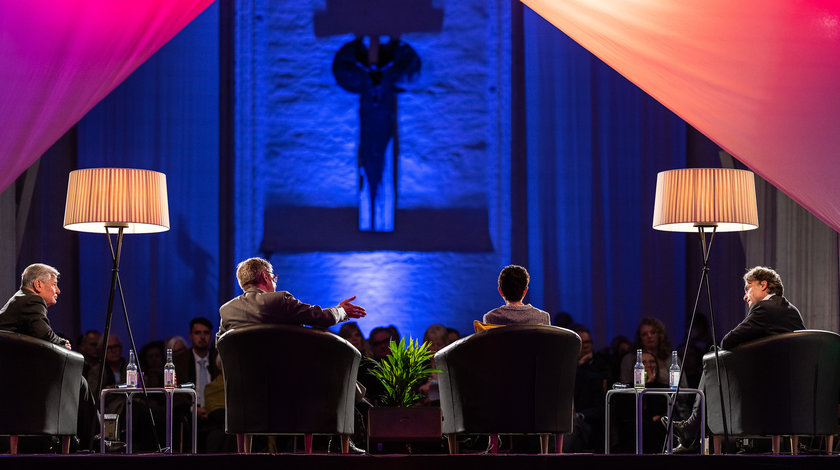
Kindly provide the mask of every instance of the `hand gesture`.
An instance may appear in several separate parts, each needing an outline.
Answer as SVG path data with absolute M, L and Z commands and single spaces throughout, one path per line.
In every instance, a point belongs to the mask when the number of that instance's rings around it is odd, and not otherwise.
M 367 315 L 363 307 L 352 304 L 351 302 L 356 299 L 356 295 L 340 302 L 339 306 L 343 308 L 349 318 L 361 318 Z

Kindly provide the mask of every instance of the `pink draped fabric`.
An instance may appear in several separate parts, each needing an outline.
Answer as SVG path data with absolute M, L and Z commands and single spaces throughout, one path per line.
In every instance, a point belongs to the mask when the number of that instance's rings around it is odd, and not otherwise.
M 213 0 L 147 0 L 130 2 L 107 0 L 80 0 L 69 2 L 49 0 L 0 0 L 0 192 L 8 186 L 96 104 L 210 4 Z
M 579 43 L 833 228 L 840 232 L 840 57 L 840 2 L 833 0 L 707 0 L 702 2 L 663 0 L 522 0 L 525 4 Z

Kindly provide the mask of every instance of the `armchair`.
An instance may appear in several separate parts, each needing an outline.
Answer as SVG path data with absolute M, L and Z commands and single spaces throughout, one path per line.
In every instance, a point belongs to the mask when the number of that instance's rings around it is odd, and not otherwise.
M 250 453 L 251 435 L 303 434 L 305 438 L 305 452 L 311 453 L 312 434 L 340 434 L 343 450 L 346 454 L 349 444 L 349 436 L 354 432 L 354 410 L 357 372 L 361 354 L 350 343 L 336 335 L 310 328 L 287 325 L 256 325 L 227 331 L 218 340 L 218 349 L 222 360 L 225 382 L 226 432 L 237 435 L 238 452 Z
M 764 338 L 744 344 L 731 350 L 719 352 L 725 407 L 729 433 L 733 436 L 773 436 L 773 452 L 779 453 L 780 435 L 790 435 L 793 453 L 797 451 L 797 436 L 802 435 L 833 435 L 837 430 L 837 407 L 840 394 L 840 335 L 829 331 L 801 330 Z M 723 432 L 722 409 L 713 352 L 703 356 L 708 427 L 713 435 L 720 436 Z M 715 447 L 719 447 L 719 437 Z
M 27 435 L 48 435 L 61 436 L 63 453 L 69 453 L 70 437 L 76 434 L 80 387 L 84 360 L 81 354 L 30 336 L 8 331 L 0 330 L 0 375 L 6 385 L 0 388 L 0 435 L 9 435 L 11 454 L 17 453 L 18 436 Z
M 438 377 L 442 415 L 442 433 L 448 437 L 450 453 L 457 453 L 457 433 L 491 434 L 491 445 L 495 444 L 497 434 L 540 434 L 541 452 L 548 453 L 548 437 L 556 434 L 558 453 L 562 451 L 562 434 L 572 431 L 574 389 L 578 356 L 581 345 L 580 337 L 572 331 L 559 327 L 538 325 L 515 325 L 486 330 L 461 339 L 440 350 L 435 356 L 435 366 L 443 371 Z

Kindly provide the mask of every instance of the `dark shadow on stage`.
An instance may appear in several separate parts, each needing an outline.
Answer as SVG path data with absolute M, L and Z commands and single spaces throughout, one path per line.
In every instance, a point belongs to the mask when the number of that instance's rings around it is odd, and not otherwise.
M 0 467 L 4 470 L 88 470 L 92 468 L 131 470 L 183 470 L 187 468 L 233 468 L 253 470 L 339 469 L 344 470 L 429 470 L 462 470 L 469 469 L 492 470 L 534 470 L 599 468 L 625 469 L 678 468 L 682 470 L 744 470 L 757 469 L 802 470 L 836 469 L 840 463 L 839 456 L 805 456 L 733 455 L 716 456 L 620 455 L 594 455 L 582 454 L 560 455 L 534 455 L 512 454 L 486 455 L 477 454 L 461 455 L 368 455 L 304 454 L 198 455 L 119 455 L 78 454 L 69 456 L 51 455 L 0 455 Z

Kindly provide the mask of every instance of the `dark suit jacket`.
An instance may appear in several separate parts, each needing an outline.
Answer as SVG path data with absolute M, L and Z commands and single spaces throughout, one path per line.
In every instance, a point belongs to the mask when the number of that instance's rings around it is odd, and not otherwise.
M 21 333 L 59 345 L 64 346 L 67 340 L 54 333 L 47 317 L 47 304 L 42 298 L 27 288 L 23 288 L 14 294 L 0 311 L 0 329 Z
M 179 355 L 173 356 L 173 362 L 176 368 L 176 377 L 179 384 L 189 382 L 197 385 L 197 380 L 193 352 L 192 347 Z M 211 376 L 211 380 L 216 378 L 219 374 L 219 370 L 216 364 L 216 360 L 217 352 L 215 348 L 211 346 L 208 358 L 208 369 Z
M 220 307 L 220 326 L 216 336 L 216 342 L 226 330 L 258 324 L 275 324 L 308 325 L 318 327 L 328 327 L 347 319 L 343 309 L 339 307 L 325 308 L 315 305 L 308 305 L 295 298 L 287 291 L 267 292 L 251 287 L 241 295 L 229 301 Z
M 801 315 L 797 308 L 784 297 L 779 295 L 774 295 L 769 299 L 754 303 L 745 319 L 731 331 L 725 335 L 721 342 L 721 348 L 726 349 L 731 349 L 746 342 L 773 335 L 805 329 L 804 323 Z

